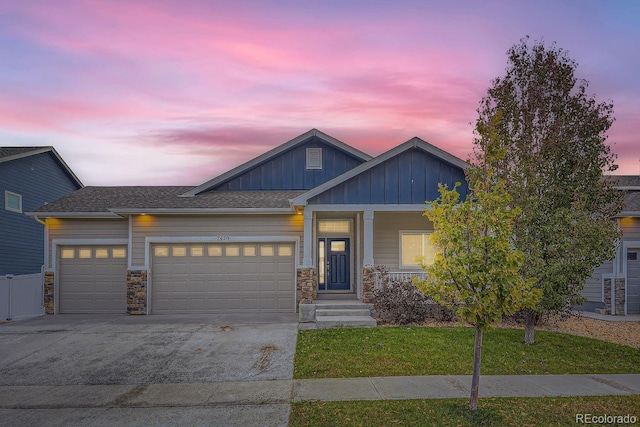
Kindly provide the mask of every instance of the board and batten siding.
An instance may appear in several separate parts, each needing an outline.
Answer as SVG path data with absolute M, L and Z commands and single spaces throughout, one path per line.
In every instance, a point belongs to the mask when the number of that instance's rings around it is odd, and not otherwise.
M 417 148 L 412 148 L 397 155 L 323 192 L 309 200 L 309 204 L 423 204 L 427 200 L 434 200 L 439 196 L 438 189 L 438 183 L 447 184 L 451 189 L 458 181 L 461 185 L 458 190 L 464 200 L 467 191 L 467 184 L 465 179 L 464 170 Z
M 184 237 L 211 238 L 213 243 L 217 237 L 252 236 L 266 236 L 283 237 L 288 236 L 302 240 L 303 232 L 303 215 L 227 215 L 205 216 L 156 216 L 152 215 L 134 216 L 132 220 L 132 266 L 145 266 L 145 241 L 147 237 Z
M 61 219 L 48 218 L 46 221 L 49 235 L 49 256 L 48 265 L 51 266 L 52 244 L 53 240 L 64 239 L 82 240 L 83 239 L 128 239 L 128 219 Z
M 327 144 L 322 142 L 320 138 L 313 136 L 308 140 L 272 158 L 217 186 L 217 190 L 294 190 L 311 189 L 361 164 L 363 160 Z M 306 148 L 322 148 L 322 168 L 316 169 L 306 169 Z
M 388 267 L 390 271 L 396 271 L 400 270 L 399 264 L 400 260 L 400 231 L 433 231 L 433 226 L 431 222 L 419 212 L 376 212 L 374 218 L 374 264 Z

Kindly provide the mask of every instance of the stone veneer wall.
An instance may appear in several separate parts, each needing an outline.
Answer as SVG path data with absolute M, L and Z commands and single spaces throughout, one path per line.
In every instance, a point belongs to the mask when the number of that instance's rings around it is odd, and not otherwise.
M 626 282 L 625 278 L 615 278 L 615 315 L 624 315 L 625 303 L 625 286 Z M 606 278 L 608 279 L 604 279 L 604 299 L 605 309 L 607 313 L 612 313 L 611 288 L 611 279 Z
M 376 269 L 373 267 L 363 267 L 362 281 L 363 287 L 363 303 L 372 303 L 373 292 L 375 288 L 376 274 Z
M 310 268 L 297 268 L 297 302 L 296 307 L 301 303 L 305 304 L 314 302 L 317 297 L 317 269 L 312 267 Z
M 44 279 L 43 290 L 44 294 L 43 301 L 46 315 L 54 314 L 54 271 L 46 271 L 44 274 Z
M 147 314 L 147 270 L 127 270 L 127 313 L 131 315 L 138 315 Z

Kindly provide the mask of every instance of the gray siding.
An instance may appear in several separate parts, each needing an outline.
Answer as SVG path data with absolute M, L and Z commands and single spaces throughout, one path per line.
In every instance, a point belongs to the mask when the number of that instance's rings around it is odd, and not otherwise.
M 46 152 L 0 164 L 0 275 L 9 274 L 28 274 L 39 273 L 44 262 L 44 227 L 33 218 L 27 217 L 24 213 L 32 211 L 46 203 L 53 201 L 78 189 L 77 184 L 60 165 L 52 153 Z M 5 210 L 5 190 L 22 195 L 22 213 Z
M 586 280 L 585 285 L 583 289 L 582 294 L 587 301 L 596 302 L 602 302 L 602 274 L 609 274 L 613 273 L 613 261 L 607 261 L 602 265 L 594 269 L 594 273 L 590 278 Z
M 57 239 L 128 239 L 128 223 L 127 219 L 54 219 L 50 218 L 46 220 L 49 233 L 49 255 L 48 265 L 51 266 L 52 242 Z
M 303 215 L 228 215 L 206 216 L 158 216 L 147 215 L 134 217 L 132 221 L 132 266 L 145 266 L 145 237 L 209 237 L 213 239 L 217 236 L 272 236 L 276 237 L 289 236 L 302 239 L 303 231 Z
M 620 218 L 620 224 L 623 234 L 622 241 L 640 241 L 640 218 Z
M 431 222 L 419 212 L 376 212 L 374 218 L 374 261 L 376 265 L 383 265 L 394 271 L 399 270 L 400 242 L 400 230 L 407 231 L 433 230 L 433 226 Z

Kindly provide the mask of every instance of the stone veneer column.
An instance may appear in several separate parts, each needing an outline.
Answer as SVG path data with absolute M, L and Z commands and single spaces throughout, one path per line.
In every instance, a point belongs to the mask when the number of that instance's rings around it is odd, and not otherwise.
M 44 308 L 47 315 L 51 315 L 54 314 L 54 271 L 46 271 L 44 274 L 43 290 L 44 294 L 43 301 Z
M 317 299 L 317 272 L 316 268 L 310 267 L 297 268 L 297 302 L 296 307 L 301 303 L 305 304 L 312 303 Z
M 625 315 L 625 285 L 626 280 L 623 278 L 615 278 L 615 315 Z
M 127 313 L 131 315 L 138 315 L 147 314 L 147 270 L 127 270 Z
M 364 266 L 362 275 L 363 295 L 363 303 L 371 303 L 373 296 L 373 292 L 375 288 L 376 272 L 375 268 L 371 266 Z

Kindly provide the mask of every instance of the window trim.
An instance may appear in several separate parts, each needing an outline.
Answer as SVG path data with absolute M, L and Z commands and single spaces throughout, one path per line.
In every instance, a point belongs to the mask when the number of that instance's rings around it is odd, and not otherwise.
M 403 265 L 403 243 L 402 239 L 403 235 L 431 235 L 433 232 L 433 230 L 399 230 L 399 252 L 398 265 L 399 269 L 408 270 L 421 270 L 421 267 L 418 265 Z
M 319 170 L 323 169 L 323 157 L 322 148 L 318 147 L 310 147 L 306 149 L 306 169 L 311 170 Z
M 5 210 L 18 213 L 23 213 L 22 195 L 8 190 L 5 190 Z M 17 209 L 10 206 L 9 205 L 9 196 L 13 196 L 18 198 L 18 202 L 19 206 Z

